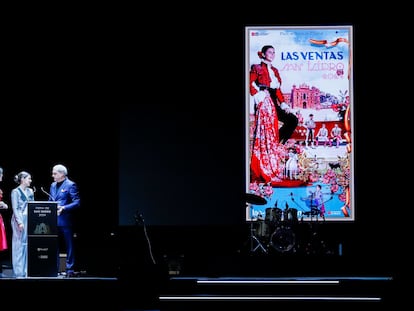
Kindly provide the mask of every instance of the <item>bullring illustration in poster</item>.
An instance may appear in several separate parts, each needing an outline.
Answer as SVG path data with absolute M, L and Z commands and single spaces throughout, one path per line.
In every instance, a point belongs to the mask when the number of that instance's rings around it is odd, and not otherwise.
M 246 192 L 253 197 L 264 199 L 248 202 L 246 209 L 246 221 L 287 218 L 306 221 L 310 220 L 331 221 L 355 221 L 354 191 L 353 122 L 353 99 L 352 26 L 294 26 L 256 27 L 245 27 L 246 118 Z

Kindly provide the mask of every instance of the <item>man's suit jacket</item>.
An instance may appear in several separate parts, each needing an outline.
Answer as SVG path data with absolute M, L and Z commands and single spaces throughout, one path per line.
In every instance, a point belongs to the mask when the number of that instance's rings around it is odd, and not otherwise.
M 80 199 L 78 189 L 76 183 L 67 178 L 63 182 L 59 188 L 57 188 L 57 183 L 55 182 L 52 183 L 50 189 L 50 196 L 49 200 L 57 202 L 59 206 L 64 206 L 64 210 L 62 212 L 58 217 L 58 226 L 72 226 L 73 210 L 80 207 Z

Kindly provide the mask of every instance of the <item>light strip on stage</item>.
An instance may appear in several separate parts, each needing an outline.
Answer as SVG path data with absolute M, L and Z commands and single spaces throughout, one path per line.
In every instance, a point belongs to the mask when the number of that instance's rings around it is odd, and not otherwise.
M 300 281 L 290 280 L 214 280 L 216 281 L 208 280 L 197 280 L 197 283 L 202 284 L 339 284 L 338 280 L 334 281 L 334 280 L 329 281 L 325 280 L 310 280 L 306 281 L 304 280 Z
M 391 281 L 394 279 L 391 277 L 377 277 L 355 276 L 346 276 L 348 277 L 340 276 L 327 276 L 321 277 L 323 276 L 313 277 L 259 277 L 261 278 L 255 277 L 224 277 L 214 278 L 198 277 L 192 276 L 194 277 L 172 277 L 171 280 L 186 280 L 209 281 L 282 281 L 287 281 L 285 280 L 294 281 L 318 281 L 325 280 L 343 281 L 347 280 L 352 281 L 360 281 L 358 280 L 367 281 Z
M 270 301 L 279 300 L 302 301 L 311 301 L 309 300 L 318 301 L 379 301 L 382 299 L 379 297 L 352 297 L 320 296 L 279 296 L 257 297 L 235 296 L 171 296 L 161 296 L 158 298 L 162 301 Z

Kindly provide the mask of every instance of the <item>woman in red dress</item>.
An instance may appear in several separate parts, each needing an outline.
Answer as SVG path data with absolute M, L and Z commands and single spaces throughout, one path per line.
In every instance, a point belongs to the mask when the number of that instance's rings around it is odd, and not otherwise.
M 0 251 L 6 250 L 8 248 L 7 241 L 6 232 L 4 222 L 1 213 L 0 214 Z M 3 209 L 3 210 L 8 208 L 8 205 L 4 202 L 3 201 L 3 193 L 1 189 L 0 190 L 0 210 Z M 3 175 L 3 170 L 0 166 L 0 181 L 2 181 Z
M 298 123 L 297 117 L 290 111 L 290 107 L 285 103 L 283 95 L 280 89 L 282 82 L 278 70 L 272 65 L 275 55 L 275 50 L 273 46 L 269 45 L 265 45 L 258 54 L 261 60 L 260 64 L 255 64 L 251 66 L 250 73 L 250 82 L 249 89 L 254 101 L 254 125 L 252 129 L 251 161 L 250 165 L 251 179 L 252 183 L 258 183 L 279 182 L 283 177 L 283 168 L 281 167 L 280 160 L 285 152 L 284 148 L 279 144 L 284 144 L 291 136 Z M 283 121 L 283 125 L 279 128 L 279 121 Z

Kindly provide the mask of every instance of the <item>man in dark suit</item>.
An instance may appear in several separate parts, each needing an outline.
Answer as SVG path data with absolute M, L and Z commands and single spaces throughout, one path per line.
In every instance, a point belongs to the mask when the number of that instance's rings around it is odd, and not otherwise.
M 52 176 L 54 180 L 50 187 L 50 196 L 48 200 L 58 202 L 57 211 L 58 216 L 57 225 L 59 234 L 63 239 L 65 243 L 66 253 L 66 276 L 70 277 L 74 275 L 75 260 L 73 230 L 73 211 L 80 207 L 80 199 L 77 184 L 67 177 L 67 169 L 64 165 L 58 164 L 52 168 Z

